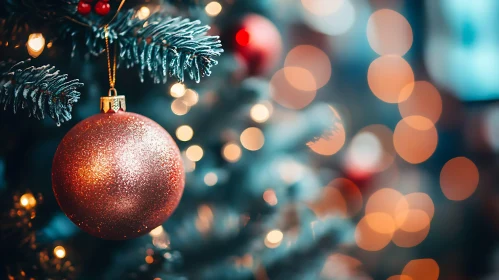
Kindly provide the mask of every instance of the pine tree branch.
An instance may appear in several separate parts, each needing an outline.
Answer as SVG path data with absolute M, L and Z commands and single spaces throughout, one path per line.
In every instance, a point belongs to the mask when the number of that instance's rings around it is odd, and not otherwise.
M 192 21 L 178 17 L 173 19 L 162 12 L 156 12 L 146 19 L 137 19 L 134 9 L 118 14 L 118 18 L 109 25 L 109 36 L 110 42 L 117 42 L 119 47 L 119 65 L 128 68 L 138 66 L 140 79 L 143 83 L 146 71 L 155 83 L 166 83 L 168 77 L 175 77 L 180 83 L 184 81 L 186 75 L 198 83 L 202 77 L 211 75 L 211 67 L 217 64 L 215 57 L 220 56 L 223 50 L 218 36 L 207 36 L 205 32 L 209 31 L 209 26 L 200 25 L 200 21 Z M 103 27 L 87 28 L 85 36 L 86 40 L 85 44 L 90 53 L 97 55 L 104 51 L 104 44 L 105 32 Z M 73 26 L 63 32 L 73 35 L 73 48 L 77 50 L 81 45 L 76 38 L 80 32 L 73 32 Z
M 68 80 L 68 75 L 59 73 L 53 66 L 47 65 L 39 67 L 30 66 L 26 68 L 25 65 L 31 60 L 27 60 L 16 63 L 12 67 L 7 68 L 9 63 L 1 62 L 0 69 L 7 69 L 7 71 L 2 70 L 0 78 L 0 104 L 4 104 L 4 109 L 11 106 L 15 114 L 19 108 L 26 109 L 29 111 L 29 116 L 33 116 L 38 119 L 43 119 L 47 113 L 59 126 L 61 122 L 71 120 L 72 105 L 80 99 L 80 92 L 76 90 L 84 85 L 77 80 Z

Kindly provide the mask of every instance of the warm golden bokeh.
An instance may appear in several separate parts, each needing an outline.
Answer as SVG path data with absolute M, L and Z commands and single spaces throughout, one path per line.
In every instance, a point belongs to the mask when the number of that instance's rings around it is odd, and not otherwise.
M 261 149 L 263 147 L 265 140 L 263 132 L 258 128 L 254 127 L 249 127 L 242 132 L 240 136 L 240 141 L 243 147 L 247 149 L 247 150 L 254 151 Z
M 192 128 L 190 126 L 186 125 L 181 125 L 183 126 L 179 126 L 176 131 L 176 137 L 181 141 L 188 141 L 192 139 L 194 132 Z
M 373 13 L 370 17 L 367 24 L 367 36 L 369 44 L 374 51 L 380 55 L 397 55 L 402 56 L 409 51 L 413 42 L 413 33 L 410 24 L 404 16 L 395 11 L 387 9 L 382 9 Z
M 188 148 L 187 149 L 185 153 L 187 158 L 192 161 L 195 162 L 200 161 L 203 156 L 204 153 L 202 148 L 198 145 L 193 145 Z
M 61 259 L 65 257 L 66 255 L 66 251 L 64 247 L 62 246 L 56 246 L 53 250 L 54 255 L 58 258 Z
M 411 67 L 402 57 L 394 55 L 387 55 L 378 58 L 371 63 L 368 70 L 368 83 L 373 94 L 381 100 L 388 103 L 397 103 L 403 101 L 400 97 L 403 89 L 412 91 L 411 87 L 410 89 L 405 87 L 414 83 L 414 74 Z
M 392 242 L 399 247 L 406 248 L 408 248 L 413 247 L 418 245 L 425 240 L 429 233 L 430 229 L 430 225 L 428 225 L 428 226 L 421 230 L 417 232 L 408 232 L 400 229 L 395 232 L 392 238 Z
M 366 215 L 375 213 L 379 212 L 389 214 L 394 220 L 397 214 L 397 211 L 400 211 L 405 203 L 405 208 L 409 207 L 408 206 L 404 196 L 398 191 L 393 189 L 388 188 L 384 188 L 377 191 L 370 196 L 366 204 L 365 211 Z
M 396 126 L 393 137 L 394 146 L 399 156 L 409 163 L 416 164 L 426 161 L 434 152 L 437 146 L 438 140 L 438 136 L 437 131 L 430 120 L 420 116 L 411 116 L 403 119 Z M 418 129 L 414 127 L 427 127 L 427 129 Z
M 180 83 L 174 83 L 170 89 L 170 95 L 175 98 L 178 98 L 184 96 L 186 90 L 186 86 L 184 84 Z
M 299 90 L 306 91 L 314 91 L 318 88 L 314 77 L 312 73 L 308 70 L 304 68 L 300 67 L 290 66 L 292 67 L 284 67 L 283 70 L 285 74 L 287 80 L 290 85 Z
M 438 91 L 431 83 L 424 81 L 417 81 L 413 84 L 406 85 L 402 91 L 400 98 L 402 101 L 398 105 L 400 113 L 403 118 L 411 116 L 421 116 L 426 118 L 434 124 L 438 121 L 442 112 L 442 99 Z M 423 130 L 428 128 L 425 123 L 415 122 L 408 125 L 414 125 L 414 128 L 421 129 Z
M 410 277 L 414 280 L 438 280 L 439 274 L 439 267 L 436 261 L 432 259 L 416 259 L 418 260 L 413 260 L 408 263 L 404 268 L 402 274 Z
M 457 157 L 448 161 L 442 168 L 440 176 L 440 185 L 443 193 L 449 200 L 460 201 L 466 199 L 474 193 L 479 183 L 479 172 L 477 167 L 472 161 L 465 157 Z
M 286 77 L 285 69 L 279 69 L 273 76 L 270 82 L 270 93 L 274 101 L 283 106 L 290 109 L 301 109 L 309 105 L 314 99 L 316 95 L 316 90 L 309 91 L 299 90 L 288 81 Z
M 283 233 L 279 230 L 273 230 L 267 233 L 264 243 L 268 248 L 275 248 L 279 246 L 282 241 L 283 237 Z
M 397 228 L 396 224 L 392 216 L 386 213 L 380 212 L 374 212 L 376 213 L 372 213 L 365 216 L 367 223 L 371 229 L 379 233 L 388 234 L 392 235 L 395 231 Z
M 187 106 L 191 107 L 197 104 L 199 100 L 199 94 L 195 91 L 191 89 L 186 89 L 183 96 L 182 96 L 178 99 L 180 100 Z
M 240 159 L 242 155 L 242 151 L 240 147 L 235 143 L 226 143 L 222 149 L 222 154 L 225 159 L 226 160 L 230 162 L 236 162 Z
M 332 71 L 330 60 L 326 53 L 317 47 L 310 45 L 301 45 L 294 48 L 287 54 L 284 65 L 285 65 L 284 72 L 286 78 L 289 83 L 298 89 L 312 91 L 321 88 L 327 84 L 330 79 Z M 294 72 L 290 70 L 285 70 L 289 67 L 293 67 L 288 69 L 300 68 L 304 70 L 295 70 Z M 310 79 L 311 76 L 313 79 L 313 85 Z M 305 73 L 305 69 L 309 74 Z M 300 73 L 303 77 L 299 77 Z
M 389 280 L 413 280 L 410 276 L 402 275 L 394 275 L 388 278 L 386 279 Z
M 250 111 L 250 115 L 253 121 L 257 122 L 258 123 L 263 123 L 269 119 L 270 115 L 270 111 L 265 104 L 257 104 L 253 105 Z
M 401 205 L 397 205 L 397 213 L 401 213 L 405 210 L 412 209 L 419 209 L 425 211 L 430 220 L 432 219 L 434 215 L 435 207 L 433 202 L 429 195 L 425 193 L 418 192 L 405 195 L 405 201 Z M 406 203 L 409 207 L 407 209 Z
M 36 206 L 37 202 L 35 198 L 32 193 L 26 193 L 21 196 L 19 201 L 20 201 L 21 206 L 22 206 L 27 209 L 30 209 Z
M 311 13 L 318 16 L 324 16 L 329 15 L 337 11 L 341 6 L 345 0 L 301 0 L 301 2 L 304 8 Z
M 208 186 L 214 186 L 218 181 L 218 176 L 213 172 L 208 172 L 204 177 L 204 183 Z
M 151 13 L 150 9 L 146 6 L 143 6 L 137 11 L 136 15 L 138 19 L 143 20 L 149 17 Z
M 431 219 L 425 211 L 418 209 L 406 209 L 397 213 L 395 217 L 395 222 L 397 227 L 402 230 L 408 232 L 418 232 L 424 229 L 429 226 Z
M 272 206 L 273 206 L 277 205 L 278 201 L 275 191 L 272 189 L 267 189 L 263 194 L 263 198 L 265 202 Z
M 181 116 L 186 114 L 189 112 L 190 108 L 190 107 L 185 104 L 182 100 L 178 99 L 175 99 L 171 104 L 171 109 L 174 114 L 177 115 Z
M 369 215 L 372 214 L 368 214 L 361 219 L 357 225 L 355 232 L 355 237 L 356 243 L 358 247 L 367 251 L 378 251 L 382 249 L 387 246 L 390 242 L 393 234 L 385 234 L 377 232 L 370 227 L 368 223 Z
M 205 11 L 207 15 L 213 17 L 219 15 L 222 10 L 222 6 L 219 2 L 215 1 L 212 1 L 205 6 Z

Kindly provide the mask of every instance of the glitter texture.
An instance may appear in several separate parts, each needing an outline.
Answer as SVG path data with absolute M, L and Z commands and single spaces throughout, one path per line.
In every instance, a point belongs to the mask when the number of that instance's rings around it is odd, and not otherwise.
M 70 219 L 83 230 L 95 236 L 106 239 L 127 239 L 137 237 L 147 233 L 161 224 L 171 215 L 180 201 L 184 188 L 185 176 L 179 150 L 171 136 L 157 123 L 141 115 L 125 112 L 101 113 L 85 119 L 70 130 L 59 145 L 54 158 L 52 170 L 52 181 L 54 194 L 61 208 Z

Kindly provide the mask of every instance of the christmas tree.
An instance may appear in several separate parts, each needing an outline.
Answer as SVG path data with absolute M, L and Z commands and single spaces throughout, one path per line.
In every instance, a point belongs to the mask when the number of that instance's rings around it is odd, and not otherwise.
M 484 262 L 494 250 L 488 248 L 498 231 L 491 226 L 495 214 L 476 215 L 493 197 L 493 159 L 492 153 L 460 141 L 473 134 L 490 147 L 496 147 L 493 113 L 479 119 L 489 136 L 464 130 L 459 124 L 472 118 L 474 112 L 496 112 L 481 103 L 477 105 L 458 100 L 472 86 L 449 85 L 447 75 L 454 77 L 460 73 L 442 71 L 441 65 L 454 59 L 434 61 L 443 56 L 435 37 L 451 40 L 457 31 L 443 34 L 433 23 L 444 19 L 454 30 L 464 30 L 452 16 L 449 7 L 434 8 L 432 1 L 280 0 L 42 0 L 0 0 L 0 106 L 0 163 L 2 279 L 378 279 L 401 280 L 473 279 L 491 274 Z M 483 27 L 475 17 L 467 26 L 481 34 Z M 470 235 L 479 250 L 466 245 Z M 463 215 L 465 207 L 473 214 Z

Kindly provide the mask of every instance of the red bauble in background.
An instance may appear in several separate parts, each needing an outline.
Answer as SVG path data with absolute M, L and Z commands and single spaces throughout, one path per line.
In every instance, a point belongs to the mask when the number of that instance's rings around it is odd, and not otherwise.
M 281 36 L 278 30 L 272 22 L 266 18 L 259 15 L 252 14 L 244 17 L 234 35 L 234 41 L 235 51 L 243 57 L 248 66 L 250 76 L 251 75 L 264 75 L 276 67 L 277 63 L 280 61 L 282 52 L 282 41 Z
M 91 11 L 92 8 L 90 4 L 84 1 L 80 1 L 78 4 L 77 10 L 79 14 L 84 15 L 88 15 Z
M 101 0 L 96 3 L 94 8 L 96 13 L 101 16 L 103 16 L 107 15 L 110 11 L 110 4 L 107 2 L 109 1 Z
M 95 236 L 106 239 L 129 239 L 145 234 L 163 223 L 172 213 L 180 201 L 184 187 L 185 176 L 179 150 L 171 136 L 157 123 L 141 115 L 120 111 L 97 114 L 84 120 L 71 129 L 63 139 L 57 150 L 53 161 L 52 172 L 53 191 L 60 206 L 67 216 L 83 230 Z

